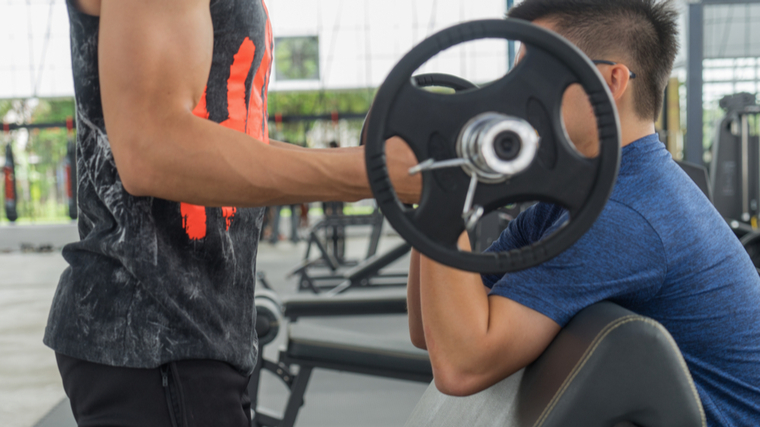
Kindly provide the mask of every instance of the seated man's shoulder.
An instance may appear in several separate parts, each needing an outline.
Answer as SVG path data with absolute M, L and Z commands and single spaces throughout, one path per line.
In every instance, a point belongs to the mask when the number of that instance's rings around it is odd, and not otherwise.
M 588 248 L 600 246 L 602 250 L 607 251 L 615 250 L 623 254 L 640 249 L 650 252 L 662 249 L 662 242 L 657 229 L 644 212 L 626 203 L 616 200 L 610 199 L 604 210 L 587 234 L 581 239 L 580 243 Z

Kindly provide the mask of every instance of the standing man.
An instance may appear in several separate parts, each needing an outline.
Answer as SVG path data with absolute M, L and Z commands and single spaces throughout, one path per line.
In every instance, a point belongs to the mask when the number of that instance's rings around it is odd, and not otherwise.
M 365 172 L 362 149 L 308 150 L 269 140 L 266 105 L 273 44 L 269 15 L 262 0 L 68 0 L 78 124 L 79 228 L 81 241 L 65 246 L 63 255 L 70 265 L 61 276 L 43 341 L 55 351 L 66 392 L 79 426 L 248 426 L 251 406 L 245 389 L 258 354 L 254 324 L 254 270 L 263 206 L 326 200 L 359 200 L 371 196 Z M 416 160 L 402 142 L 390 141 L 387 154 L 399 168 L 390 170 L 402 198 L 416 200 L 420 182 L 408 179 L 406 171 Z

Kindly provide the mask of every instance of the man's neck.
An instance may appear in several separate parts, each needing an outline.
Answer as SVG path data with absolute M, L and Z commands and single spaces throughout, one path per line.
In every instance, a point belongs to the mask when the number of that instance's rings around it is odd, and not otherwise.
M 651 122 L 635 122 L 625 126 L 621 126 L 621 139 L 622 143 L 621 146 L 624 147 L 640 139 L 650 135 L 656 132 L 655 124 Z

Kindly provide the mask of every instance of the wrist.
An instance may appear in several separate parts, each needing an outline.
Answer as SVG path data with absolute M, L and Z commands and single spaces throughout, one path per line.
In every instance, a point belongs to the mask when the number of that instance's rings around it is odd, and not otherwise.
M 354 195 L 354 202 L 374 197 L 370 187 L 366 169 L 365 152 L 363 145 L 354 151 L 354 158 L 350 163 L 352 167 L 350 175 L 350 182 L 349 184 L 353 186 L 350 193 Z

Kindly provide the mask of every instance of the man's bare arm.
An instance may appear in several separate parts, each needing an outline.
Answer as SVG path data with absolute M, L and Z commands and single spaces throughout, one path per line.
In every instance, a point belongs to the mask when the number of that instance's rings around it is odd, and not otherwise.
M 208 0 L 167 0 L 158 2 L 149 0 L 102 0 L 100 8 L 99 68 L 104 112 L 109 139 L 119 173 L 126 190 L 137 196 L 151 196 L 209 206 L 257 206 L 326 200 L 357 200 L 370 197 L 364 164 L 363 149 L 325 150 L 292 150 L 275 144 L 271 146 L 238 132 L 193 115 L 192 111 L 201 96 L 207 80 L 213 52 L 213 33 Z M 405 159 L 399 162 L 389 162 L 397 191 L 406 200 L 416 198 L 419 182 L 404 178 L 403 170 L 416 162 L 404 143 L 392 142 L 388 144 L 389 156 Z
M 559 325 L 544 315 L 506 298 L 495 296 L 489 297 L 479 274 L 465 272 L 441 265 L 421 255 L 419 267 L 421 319 L 424 330 L 424 338 L 430 355 L 436 386 L 444 393 L 454 395 L 469 395 L 483 390 L 531 363 L 540 355 L 560 330 Z M 467 237 L 460 238 L 460 248 L 469 248 Z

